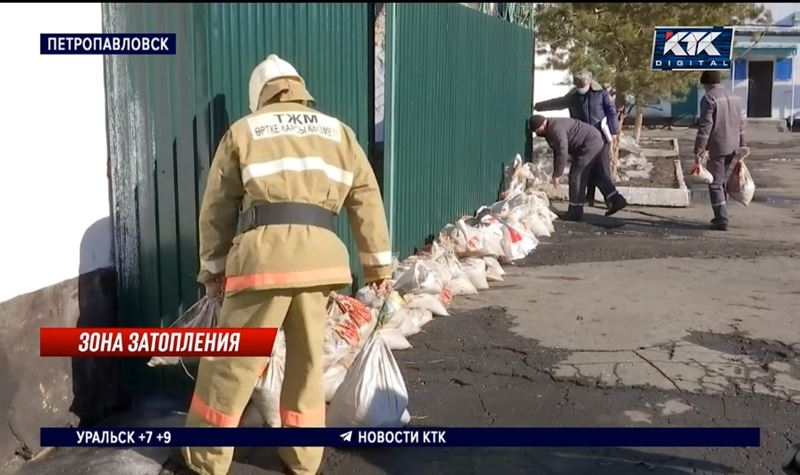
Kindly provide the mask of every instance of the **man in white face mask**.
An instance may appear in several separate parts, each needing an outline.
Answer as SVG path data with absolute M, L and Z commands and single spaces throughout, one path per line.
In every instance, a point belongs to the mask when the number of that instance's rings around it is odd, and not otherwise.
M 627 201 L 616 190 L 608 186 L 600 186 L 600 184 L 612 183 L 609 152 L 611 143 L 620 130 L 615 107 L 608 91 L 593 79 L 591 72 L 587 71 L 580 71 L 573 76 L 574 87 L 565 96 L 540 102 L 534 105 L 534 111 L 548 111 L 564 109 L 568 109 L 572 118 L 589 124 L 600 130 L 604 139 L 605 145 L 600 158 L 600 165 L 589 181 L 587 196 L 589 203 L 593 202 L 595 185 L 599 188 L 605 199 L 606 205 L 609 210 L 613 210 L 612 214 L 627 206 Z M 599 173 L 603 176 L 593 176 Z

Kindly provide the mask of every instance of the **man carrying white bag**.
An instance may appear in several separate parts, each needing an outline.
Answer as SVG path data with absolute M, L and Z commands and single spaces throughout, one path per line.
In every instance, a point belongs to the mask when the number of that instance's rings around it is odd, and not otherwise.
M 734 159 L 745 145 L 744 121 L 738 97 L 729 95 L 725 89 L 720 86 L 721 76 L 719 71 L 703 71 L 700 81 L 706 92 L 701 102 L 699 125 L 694 148 L 696 168 L 692 170 L 702 174 L 701 162 L 708 158 L 706 165 L 713 178 L 709 185 L 709 193 L 714 216 L 711 222 L 713 230 L 726 231 L 728 226 L 728 218 L 726 196 L 731 190 L 726 190 L 730 171 L 736 168 L 737 188 L 733 197 L 748 205 L 755 188 L 743 162 L 734 163 Z M 747 193 L 741 194 L 739 189 L 744 189 Z

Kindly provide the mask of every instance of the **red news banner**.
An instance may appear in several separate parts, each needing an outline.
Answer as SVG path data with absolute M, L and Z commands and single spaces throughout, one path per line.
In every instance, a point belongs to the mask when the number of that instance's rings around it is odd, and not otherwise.
M 219 356 L 254 356 L 263 357 L 270 356 L 277 333 L 277 328 L 160 328 L 40 328 L 40 357 L 72 357 L 89 356 L 122 357 L 179 356 L 186 357 Z

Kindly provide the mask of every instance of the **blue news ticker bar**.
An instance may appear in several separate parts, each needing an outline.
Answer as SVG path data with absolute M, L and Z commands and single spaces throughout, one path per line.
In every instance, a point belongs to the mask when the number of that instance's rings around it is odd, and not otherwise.
M 76 33 L 41 33 L 40 38 L 40 54 L 47 55 L 121 54 L 128 55 L 176 55 L 177 34 L 173 33 L 92 33 L 88 34 Z
M 396 447 L 401 446 L 460 447 L 760 447 L 760 428 L 425 428 L 406 428 L 398 429 L 372 428 L 172 428 L 116 428 L 110 429 L 42 428 L 40 445 L 44 447 L 75 446 L 96 447 L 189 446 L 239 446 L 262 447 L 304 446 L 343 447 Z

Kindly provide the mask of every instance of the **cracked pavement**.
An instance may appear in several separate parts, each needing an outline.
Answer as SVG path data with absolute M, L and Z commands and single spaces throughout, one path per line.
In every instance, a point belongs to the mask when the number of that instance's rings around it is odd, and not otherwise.
M 800 439 L 800 247 L 800 161 L 785 159 L 800 153 L 800 135 L 749 137 L 753 153 L 748 162 L 759 189 L 751 206 L 731 205 L 732 228 L 726 233 L 705 231 L 711 211 L 699 187 L 694 206 L 687 209 L 630 208 L 609 219 L 602 216 L 602 210 L 590 209 L 586 223 L 558 223 L 554 236 L 543 240 L 531 258 L 510 269 L 504 280 L 476 296 L 456 298 L 450 317 L 436 318 L 410 340 L 413 349 L 394 353 L 409 388 L 412 425 L 468 427 L 563 426 L 759 426 L 762 431 L 762 447 L 754 448 L 460 449 L 405 448 L 357 450 L 327 450 L 322 472 L 329 474 L 523 473 L 528 474 L 664 474 L 707 473 L 778 474 L 787 447 Z M 166 453 L 162 450 L 59 449 L 19 468 L 18 474 L 155 474 Z M 280 473 L 277 455 L 271 448 L 239 448 L 236 453 L 232 475 Z M 182 417 L 159 405 L 110 421 L 108 425 L 182 425 Z M 686 170 L 693 131 L 671 133 L 680 137 Z

